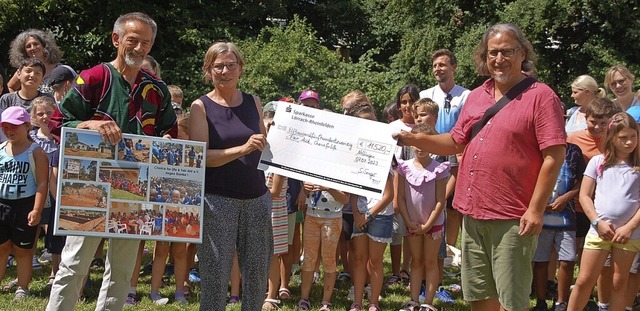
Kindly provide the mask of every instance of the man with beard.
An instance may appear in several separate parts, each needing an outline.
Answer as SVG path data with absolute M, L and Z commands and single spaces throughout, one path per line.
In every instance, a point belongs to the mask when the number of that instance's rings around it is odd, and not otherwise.
M 414 134 L 403 132 L 394 134 L 401 145 L 411 145 L 430 153 L 449 155 L 464 152 L 460 165 L 453 205 L 463 215 L 462 244 L 462 285 L 465 300 L 470 301 L 472 310 L 530 310 L 529 296 L 533 274 L 531 264 L 543 222 L 543 215 L 564 159 L 566 138 L 561 102 L 551 88 L 526 76 L 523 72 L 533 72 L 536 55 L 530 42 L 515 24 L 499 24 L 489 28 L 473 53 L 478 74 L 492 77 L 469 94 L 467 103 L 451 132 L 437 135 Z M 510 91 L 506 105 L 492 117 L 484 118 L 486 111 Z M 523 90 L 515 93 L 511 88 Z
M 176 137 L 177 133 L 176 117 L 170 102 L 170 94 L 165 83 L 140 69 L 143 61 L 152 48 L 157 30 L 157 24 L 146 14 L 137 12 L 121 15 L 114 24 L 111 40 L 118 53 L 114 61 L 103 63 L 84 71 L 79 75 L 73 88 L 60 103 L 50 122 L 51 132 L 59 137 L 62 126 L 94 130 L 100 134 L 104 142 L 113 145 L 121 141 L 123 133 L 127 133 L 163 137 Z M 60 266 L 52 287 L 47 310 L 73 310 L 78 299 L 83 280 L 87 274 L 94 254 L 101 241 L 100 237 L 68 236 L 63 252 Z M 96 306 L 96 310 L 121 310 L 127 297 L 130 280 L 136 260 L 135 254 L 139 244 L 138 240 L 112 238 L 109 242 L 109 246 L 102 284 Z

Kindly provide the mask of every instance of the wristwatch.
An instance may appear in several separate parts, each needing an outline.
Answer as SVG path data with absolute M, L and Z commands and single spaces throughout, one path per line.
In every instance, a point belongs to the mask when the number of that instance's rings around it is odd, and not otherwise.
M 370 221 L 374 219 L 374 215 L 373 217 L 368 209 L 365 213 L 365 217 Z
M 596 218 L 596 219 L 591 222 L 591 225 L 595 227 L 596 227 L 599 221 L 600 220 Z

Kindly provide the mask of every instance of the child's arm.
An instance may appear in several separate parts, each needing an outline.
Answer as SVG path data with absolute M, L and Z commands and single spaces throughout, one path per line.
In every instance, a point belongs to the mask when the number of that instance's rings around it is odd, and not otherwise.
M 406 182 L 404 178 L 400 176 L 396 173 L 394 176 L 395 193 L 394 200 L 396 201 L 398 209 L 397 212 L 399 212 L 403 219 L 405 224 L 409 230 L 409 231 L 414 232 L 417 228 L 416 224 L 411 220 L 408 214 L 406 205 L 405 182 Z
M 581 184 L 581 181 L 577 181 L 572 189 L 568 191 L 564 194 L 560 196 L 557 197 L 549 206 L 550 210 L 554 212 L 561 212 L 575 196 L 579 193 Z
M 285 180 L 283 176 L 277 174 L 273 174 L 273 179 L 272 186 L 270 189 L 272 200 L 277 198 L 279 196 L 283 186 Z
M 433 210 L 430 214 L 425 224 L 421 225 L 418 231 L 414 232 L 417 234 L 424 234 L 430 230 L 433 226 L 442 213 L 445 205 L 446 200 L 446 196 L 445 196 L 448 179 L 444 178 L 436 181 L 436 204 Z
M 334 189 L 323 187 L 319 187 L 321 190 L 329 192 L 333 197 L 336 201 L 343 205 L 349 203 L 349 194 L 345 192 Z
M 394 196 L 393 180 L 394 178 L 393 176 L 389 176 L 386 183 L 385 188 L 383 192 L 382 198 L 372 207 L 368 210 L 372 218 L 373 218 L 386 208 L 392 201 Z M 366 219 L 367 223 L 370 219 Z
M 58 167 L 52 167 L 51 173 L 49 179 L 49 183 L 48 185 L 49 191 L 53 197 L 54 198 L 56 198 L 57 194 L 57 187 L 58 171 Z
M 599 218 L 595 209 L 593 200 L 592 198 L 595 190 L 596 184 L 595 179 L 585 175 L 582 181 L 580 190 L 579 195 L 579 201 L 585 214 L 591 222 Z M 613 225 L 607 222 L 603 221 L 598 221 L 596 228 L 597 231 L 600 236 L 601 237 L 606 240 L 611 240 L 615 234 L 614 230 Z
M 35 226 L 39 224 L 41 215 L 48 193 L 49 167 L 49 163 L 45 153 L 40 147 L 33 150 L 33 155 L 35 163 L 35 173 L 36 189 L 35 200 L 33 210 L 29 213 L 27 218 L 29 226 Z

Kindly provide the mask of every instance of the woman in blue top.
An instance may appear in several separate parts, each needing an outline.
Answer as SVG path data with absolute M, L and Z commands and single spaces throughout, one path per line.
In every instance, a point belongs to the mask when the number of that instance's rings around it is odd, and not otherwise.
M 196 129 L 207 123 L 208 131 L 190 131 L 190 140 L 208 142 L 205 164 L 206 168 L 203 227 L 203 242 L 198 252 L 202 279 L 202 292 L 200 310 L 225 310 L 227 286 L 231 270 L 234 248 L 238 250 L 239 264 L 243 279 L 242 310 L 261 310 L 272 252 L 271 195 L 265 184 L 264 173 L 256 168 L 261 152 L 266 143 L 266 130 L 261 117 L 262 107 L 258 97 L 237 90 L 237 84 L 244 67 L 244 60 L 234 43 L 218 42 L 212 45 L 205 54 L 203 68 L 205 80 L 213 82 L 214 89 L 192 103 L 189 124 L 189 128 Z

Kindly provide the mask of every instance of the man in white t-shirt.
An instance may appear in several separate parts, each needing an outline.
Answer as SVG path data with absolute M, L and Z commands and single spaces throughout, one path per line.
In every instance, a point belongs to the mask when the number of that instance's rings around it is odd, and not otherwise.
M 420 98 L 431 98 L 439 107 L 437 120 L 435 128 L 438 133 L 449 133 L 457 121 L 463 106 L 470 92 L 469 90 L 459 85 L 455 84 L 454 75 L 457 68 L 457 60 L 453 52 L 447 49 L 442 49 L 435 51 L 432 55 L 432 71 L 435 78 L 438 83 L 433 87 L 420 92 Z M 446 187 L 447 209 L 446 237 L 443 241 L 450 245 L 455 246 L 462 221 L 462 216 L 452 206 L 453 191 L 458 168 L 457 157 L 454 155 L 448 157 L 447 161 L 451 162 L 451 177 Z M 446 253 L 441 249 L 440 259 L 446 257 Z

